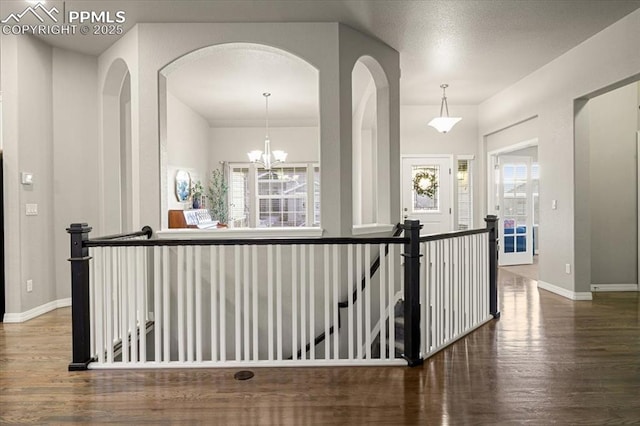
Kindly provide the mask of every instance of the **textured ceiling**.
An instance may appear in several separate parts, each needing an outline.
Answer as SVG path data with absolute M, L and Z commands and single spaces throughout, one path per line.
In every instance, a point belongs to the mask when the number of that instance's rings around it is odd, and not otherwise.
M 401 86 L 401 104 L 438 104 L 441 93 L 439 85 L 444 82 L 451 84 L 447 92 L 451 104 L 477 104 L 517 81 L 628 14 L 640 7 L 640 0 L 435 0 L 431 1 L 375 0 L 350 1 L 316 0 L 279 0 L 169 1 L 80 1 L 66 0 L 67 9 L 126 11 L 127 29 L 137 22 L 279 22 L 286 21 L 309 22 L 341 22 L 382 40 L 400 52 L 402 73 Z M 102 52 L 116 40 L 116 36 L 57 36 L 45 37 L 50 44 L 96 55 Z M 0 5 L 3 17 L 14 11 L 23 11 L 26 2 L 3 0 Z M 48 1 L 47 5 L 61 5 L 62 1 Z

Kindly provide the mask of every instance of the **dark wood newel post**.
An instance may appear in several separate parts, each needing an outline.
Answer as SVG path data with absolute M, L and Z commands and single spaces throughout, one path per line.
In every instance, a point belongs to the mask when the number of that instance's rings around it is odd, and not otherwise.
M 404 352 L 403 356 L 411 367 L 420 365 L 424 362 L 420 355 L 420 246 L 419 242 L 421 225 L 418 220 L 406 220 L 401 226 L 404 231 L 404 237 L 410 240 L 404 247 L 404 278 L 405 285 L 404 292 Z
M 84 246 L 83 242 L 89 239 L 89 232 L 93 229 L 85 223 L 74 223 L 66 230 L 70 235 L 71 244 L 70 249 L 71 275 L 72 295 L 72 336 L 73 356 L 72 361 L 69 365 L 69 371 L 87 370 L 88 364 L 92 361 L 90 351 L 90 336 L 89 271 L 89 258 L 88 248 Z
M 498 233 L 497 224 L 498 218 L 494 215 L 487 215 L 485 219 L 487 229 L 489 229 L 489 293 L 490 314 L 496 319 L 500 317 L 500 313 L 498 309 L 497 273 L 498 250 L 497 243 Z

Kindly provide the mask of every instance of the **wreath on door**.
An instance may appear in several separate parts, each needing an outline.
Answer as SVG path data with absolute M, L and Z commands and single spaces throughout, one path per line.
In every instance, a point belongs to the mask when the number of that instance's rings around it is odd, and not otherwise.
M 438 186 L 437 175 L 431 170 L 426 169 L 420 171 L 416 173 L 413 179 L 413 188 L 415 192 L 419 195 L 424 196 L 431 198 L 435 198 L 437 192 Z

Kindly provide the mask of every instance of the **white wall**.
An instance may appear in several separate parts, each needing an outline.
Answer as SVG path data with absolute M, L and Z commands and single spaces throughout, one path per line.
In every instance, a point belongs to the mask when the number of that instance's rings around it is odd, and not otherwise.
M 54 48 L 52 73 L 53 85 L 53 155 L 47 159 L 53 163 L 53 208 L 54 216 L 53 227 L 49 231 L 55 239 L 53 258 L 56 272 L 54 281 L 50 276 L 49 281 L 57 286 L 57 299 L 70 297 L 70 267 L 67 259 L 70 251 L 69 236 L 65 229 L 72 223 L 87 222 L 91 226 L 98 226 L 99 220 L 98 126 L 97 58 L 61 49 Z
M 449 132 L 445 134 L 439 132 L 427 125 L 430 120 L 440 114 L 440 105 L 402 105 L 400 109 L 401 114 L 400 129 L 401 147 L 401 155 L 474 155 L 472 170 L 473 214 L 473 228 L 485 227 L 483 219 L 486 213 L 479 201 L 480 190 L 479 179 L 481 171 L 478 153 L 477 135 L 478 131 L 478 110 L 476 106 L 450 105 L 451 115 L 463 117 L 461 121 Z M 457 204 L 457 197 L 454 193 L 455 204 Z
M 210 131 L 210 163 L 212 168 L 219 168 L 219 161 L 238 162 L 248 162 L 247 152 L 258 149 L 264 150 L 265 127 L 242 127 L 228 128 L 212 127 Z M 318 162 L 320 157 L 319 136 L 319 129 L 315 127 L 270 127 L 269 131 L 272 150 L 285 150 L 288 154 L 287 163 L 306 162 Z
M 177 170 L 185 170 L 189 172 L 193 182 L 200 180 L 206 188 L 210 166 L 210 157 L 211 147 L 208 122 L 202 117 L 169 92 L 167 96 L 167 156 L 168 160 L 167 169 L 167 196 L 169 209 L 182 209 L 182 204 L 178 202 L 175 193 L 175 177 Z
M 539 161 L 542 172 L 540 183 L 540 221 L 545 231 L 541 234 L 539 270 L 540 280 L 571 297 L 590 297 L 590 279 L 590 244 L 586 236 L 590 235 L 589 206 L 588 159 L 585 167 L 583 151 L 588 143 L 583 140 L 584 131 L 574 126 L 575 100 L 587 97 L 612 85 L 630 82 L 640 74 L 640 55 L 637 50 L 640 43 L 640 9 L 612 25 L 563 55 L 483 103 L 479 107 L 479 141 L 482 150 L 484 136 L 536 116 L 538 120 Z M 558 200 L 558 209 L 551 210 L 551 200 Z M 570 274 L 565 273 L 565 263 L 572 266 Z
M 638 255 L 637 234 L 637 161 L 636 132 L 640 129 L 638 121 L 638 83 L 633 83 L 590 100 L 588 104 L 590 121 L 589 133 L 590 139 L 590 187 L 591 241 L 591 284 L 638 284 L 637 269 Z
M 159 143 L 163 136 L 162 122 L 159 118 L 159 89 L 162 84 L 159 73 L 167 64 L 188 53 L 211 45 L 236 42 L 256 43 L 277 46 L 308 61 L 319 70 L 322 195 L 322 209 L 323 225 L 328 235 L 350 235 L 352 222 L 351 171 L 351 102 L 350 89 L 351 71 L 356 61 L 363 55 L 370 55 L 378 60 L 389 82 L 387 99 L 391 114 L 388 128 L 382 130 L 390 141 L 387 157 L 391 180 L 380 183 L 395 188 L 399 186 L 399 114 L 399 57 L 397 52 L 385 44 L 339 24 L 331 23 L 263 23 L 255 24 L 140 24 L 136 25 L 138 62 L 136 70 L 130 70 L 138 79 L 137 83 L 132 78 L 133 144 L 139 148 L 137 161 L 138 175 L 133 178 L 143 190 L 135 200 L 145 209 L 139 209 L 140 221 L 158 228 L 161 222 L 161 199 L 167 195 L 161 192 L 160 171 L 161 158 L 167 153 Z M 387 202 L 387 210 L 394 210 L 393 218 L 399 215 L 399 195 L 391 192 L 392 201 Z M 115 57 L 122 46 L 115 43 L 109 54 Z M 136 145 L 136 136 L 140 142 Z
M 148 152 L 141 158 L 139 135 L 140 131 L 139 62 L 138 26 L 135 26 L 98 57 L 98 85 L 96 89 L 102 100 L 99 105 L 100 162 L 99 166 L 100 176 L 99 198 L 100 202 L 100 224 L 94 228 L 94 236 L 121 232 L 121 209 L 120 162 L 121 158 L 120 145 L 120 101 L 119 96 L 123 81 L 119 72 L 114 71 L 120 60 L 124 63 L 122 67 L 130 73 L 131 107 L 131 180 L 128 197 L 132 200 L 130 230 L 141 228 L 140 210 L 141 208 L 140 195 L 149 191 L 149 186 L 141 192 L 140 175 L 140 168 L 150 162 L 158 160 L 154 157 L 150 159 Z

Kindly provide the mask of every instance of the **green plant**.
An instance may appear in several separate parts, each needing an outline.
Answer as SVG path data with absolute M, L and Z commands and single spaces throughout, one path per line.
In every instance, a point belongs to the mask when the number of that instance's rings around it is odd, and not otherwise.
M 218 220 L 219 223 L 224 224 L 228 223 L 228 200 L 227 202 L 228 186 L 223 171 L 218 169 L 213 171 L 211 174 L 209 182 L 207 195 L 210 201 L 209 208 L 210 213 L 213 219 Z
M 198 180 L 192 184 L 191 193 L 193 198 L 201 198 L 204 193 L 204 188 L 201 182 Z

